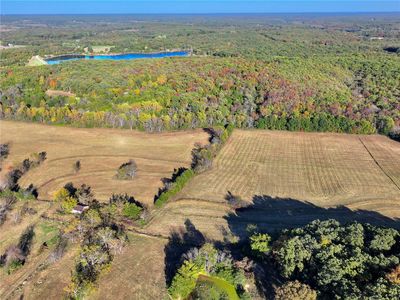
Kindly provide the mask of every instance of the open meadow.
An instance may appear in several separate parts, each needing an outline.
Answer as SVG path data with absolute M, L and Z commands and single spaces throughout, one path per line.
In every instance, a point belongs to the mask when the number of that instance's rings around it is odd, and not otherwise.
M 174 132 L 158 134 L 147 134 L 136 131 L 104 129 L 84 129 L 61 127 L 54 127 L 28 123 L 1 121 L 1 143 L 10 143 L 10 155 L 4 163 L 4 171 L 20 163 L 32 153 L 46 151 L 47 158 L 42 165 L 29 171 L 19 182 L 20 186 L 25 187 L 32 183 L 38 190 L 40 200 L 51 200 L 54 193 L 70 181 L 76 186 L 83 184 L 91 186 L 97 200 L 107 201 L 113 193 L 126 193 L 133 196 L 138 200 L 151 207 L 153 204 L 154 196 L 162 185 L 161 178 L 170 178 L 175 168 L 190 166 L 191 160 L 190 152 L 196 142 L 206 143 L 208 135 L 200 129 L 191 131 Z M 119 166 L 131 159 L 135 160 L 138 167 L 137 176 L 132 180 L 118 180 L 114 178 Z M 82 168 L 77 172 L 73 170 L 74 163 L 79 160 Z
M 185 219 L 189 218 L 203 233 L 213 238 L 219 238 L 232 228 L 231 222 L 258 223 L 270 230 L 299 225 L 316 218 L 335 218 L 360 219 L 371 222 L 375 219 L 381 219 L 400 218 L 400 144 L 383 136 L 375 135 L 370 136 L 324 133 L 298 133 L 275 131 L 255 131 L 235 130 L 230 139 L 214 161 L 212 169 L 196 176 L 166 208 L 157 213 L 163 217 L 154 218 L 149 227 L 152 232 L 166 233 L 177 224 L 182 225 Z M 234 218 L 225 216 L 231 211 L 225 199 L 229 192 L 254 205 L 248 211 Z
M 234 241 L 245 236 L 247 224 L 256 224 L 260 229 L 271 231 L 303 225 L 313 220 L 334 218 L 345 221 L 355 220 L 398 227 L 400 212 L 400 145 L 384 136 L 249 130 L 235 130 L 215 159 L 211 169 L 195 176 L 178 194 L 161 208 L 152 210 L 148 224 L 138 230 L 129 230 L 129 242 L 115 258 L 109 269 L 100 276 L 96 289 L 91 295 L 92 299 L 128 298 L 133 294 L 142 299 L 162 298 L 166 291 L 166 264 L 175 257 L 174 250 L 167 250 L 167 245 L 175 246 L 185 242 L 185 237 L 191 239 L 201 237 L 209 240 Z M 207 134 L 201 130 L 158 134 L 146 134 L 135 131 L 104 129 L 81 129 L 2 121 L 2 141 L 10 142 L 10 154 L 3 164 L 3 171 L 19 163 L 32 152 L 47 151 L 47 159 L 39 166 L 26 173 L 19 182 L 23 187 L 32 183 L 39 188 L 39 199 L 50 200 L 52 193 L 70 181 L 77 185 L 83 183 L 90 185 L 99 200 L 106 201 L 112 193 L 129 193 L 152 208 L 153 198 L 161 184 L 160 178 L 170 177 L 174 168 L 190 165 L 190 152 L 195 142 L 207 143 Z M 50 293 L 56 298 L 65 296 L 74 262 L 77 257 L 77 245 L 73 242 L 64 256 L 54 264 L 46 265 L 50 250 L 40 250 L 40 244 L 53 238 L 58 222 L 50 223 L 40 216 L 45 212 L 51 215 L 54 207 L 47 202 L 37 201 L 33 204 L 39 213 L 30 218 L 26 217 L 15 227 L 9 219 L 1 228 L 7 230 L 0 245 L 2 251 L 15 242 L 28 225 L 36 225 L 33 251 L 25 266 L 11 275 L 2 274 L 1 294 L 11 299 L 24 295 L 29 299 L 38 299 Z M 139 168 L 138 177 L 131 181 L 120 181 L 113 178 L 118 166 L 129 159 L 135 159 Z M 235 211 L 226 199 L 229 193 L 244 200 L 248 206 Z M 80 159 L 83 168 L 77 173 L 73 172 L 73 162 Z M 170 238 L 174 233 L 184 238 L 176 240 Z
M 10 155 L 3 161 L 1 175 L 3 179 L 7 172 L 34 153 L 45 151 L 48 157 L 41 165 L 31 169 L 19 181 L 20 186 L 24 188 L 31 184 L 38 188 L 38 201 L 27 201 L 27 205 L 36 211 L 33 216 L 24 216 L 21 221 L 14 221 L 14 213 L 9 214 L 5 223 L 1 225 L 0 253 L 4 253 L 8 247 L 17 243 L 24 230 L 30 226 L 34 226 L 35 234 L 31 253 L 23 268 L 16 271 L 10 276 L 1 271 L 0 298 L 12 299 L 17 298 L 23 293 L 28 300 L 51 296 L 57 298 L 65 296 L 64 289 L 69 283 L 77 253 L 76 244 L 72 243 L 71 248 L 61 260 L 47 266 L 50 250 L 40 248 L 42 244 L 52 239 L 57 232 L 57 220 L 51 227 L 43 216 L 53 216 L 56 207 L 52 205 L 53 193 L 70 181 L 76 186 L 83 184 L 90 186 L 96 198 L 101 201 L 107 201 L 113 193 L 127 193 L 151 208 L 154 197 L 162 183 L 162 178 L 170 178 L 175 168 L 189 167 L 191 162 L 190 152 L 196 142 L 206 143 L 209 135 L 201 130 L 155 134 L 147 134 L 136 131 L 104 129 L 85 129 L 50 126 L 17 122 L 1 121 L 1 143 L 8 143 L 10 147 Z M 132 180 L 118 180 L 114 178 L 119 166 L 133 158 L 138 166 L 137 176 Z M 81 163 L 81 169 L 76 173 L 72 166 L 78 159 Z M 21 201 L 13 208 L 18 212 L 25 202 Z M 162 252 L 162 246 L 157 249 Z M 162 268 L 162 264 L 153 264 L 158 265 Z M 149 252 L 143 252 L 144 256 Z
M 109 271 L 102 276 L 99 281 L 99 288 L 96 292 L 92 294 L 92 299 L 128 299 L 135 295 L 135 299 L 162 299 L 166 294 L 166 290 L 164 272 L 164 254 L 165 240 L 151 237 L 129 235 L 130 243 L 114 261 Z M 129 285 L 129 289 L 125 288 Z

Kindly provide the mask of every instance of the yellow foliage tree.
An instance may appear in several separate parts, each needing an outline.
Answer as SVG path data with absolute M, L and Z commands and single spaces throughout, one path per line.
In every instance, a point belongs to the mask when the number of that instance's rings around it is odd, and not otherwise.
M 157 79 L 157 83 L 160 85 L 164 85 L 167 81 L 167 76 L 163 74 L 163 75 L 158 76 Z
M 400 285 L 400 265 L 397 265 L 391 272 L 386 275 L 387 279 L 394 284 L 399 285 Z
M 61 202 L 70 196 L 69 191 L 66 189 L 65 188 L 61 188 L 61 189 L 55 192 L 54 195 L 54 201 L 59 202 Z

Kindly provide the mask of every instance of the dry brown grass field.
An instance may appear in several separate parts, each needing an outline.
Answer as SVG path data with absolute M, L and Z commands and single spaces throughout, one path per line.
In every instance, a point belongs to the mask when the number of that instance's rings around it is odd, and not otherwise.
M 159 212 L 160 216 L 150 223 L 149 231 L 165 234 L 177 223 L 182 224 L 187 217 L 206 234 L 214 238 L 220 238 L 224 231 L 233 226 L 229 223 L 236 218 L 225 217 L 229 210 L 225 198 L 228 191 L 247 201 L 258 200 L 250 215 L 238 216 L 235 221 L 262 223 L 271 229 L 291 225 L 301 224 L 303 220 L 315 218 L 346 216 L 350 219 L 358 217 L 366 221 L 382 217 L 400 218 L 400 144 L 383 136 L 374 135 L 368 136 L 325 133 L 295 133 L 291 132 L 235 130 L 229 141 L 215 160 L 212 169 L 194 178 L 179 194 L 176 201 L 168 204 L 164 211 Z M 335 206 L 344 206 L 354 211 L 334 209 Z
M 41 247 L 45 241 L 50 247 L 58 233 L 59 222 L 43 220 L 39 213 L 32 216 L 25 216 L 20 224 L 12 226 L 9 221 L 2 225 L 1 230 L 1 239 L 5 238 L 1 248 L 1 253 L 4 253 L 5 249 L 9 246 L 18 244 L 19 237 L 26 228 L 31 225 L 34 226 L 34 235 L 31 250 L 24 265 L 10 275 L 7 274 L 3 268 L 0 272 L 0 299 L 19 299 L 19 293 L 29 285 L 28 283 L 38 283 L 33 279 L 42 272 L 41 268 L 45 265 L 50 254 L 50 249 Z
M 149 224 L 140 230 L 143 234 L 129 233 L 130 242 L 113 261 L 109 270 L 101 275 L 97 288 L 89 297 L 95 299 L 163 299 L 166 294 L 164 266 L 166 238 L 174 231 L 182 232 L 188 219 L 206 238 L 235 240 L 244 234 L 248 223 L 254 223 L 264 229 L 271 230 L 302 225 L 314 219 L 338 218 L 344 220 L 356 220 L 399 226 L 400 208 L 400 144 L 382 136 L 374 135 L 368 136 L 322 133 L 301 133 L 270 131 L 235 130 L 215 160 L 212 168 L 191 180 L 179 194 L 161 209 L 153 210 Z M 106 201 L 111 194 L 125 192 L 150 205 L 163 177 L 169 177 L 174 168 L 190 165 L 190 152 L 195 142 L 207 142 L 207 135 L 201 131 L 148 134 L 128 130 L 80 129 L 1 121 L 1 142 L 11 142 L 10 156 L 3 164 L 5 169 L 20 162 L 32 152 L 46 151 L 48 159 L 41 165 L 29 171 L 21 180 L 22 186 L 33 183 L 39 187 L 40 199 L 50 199 L 54 191 L 71 181 L 76 184 L 84 183 L 91 186 L 96 197 Z M 18 299 L 23 293 L 25 299 L 43 299 L 44 295 L 57 299 L 65 296 L 64 287 L 68 284 L 76 255 L 77 245 L 73 246 L 61 260 L 40 271 L 35 270 L 47 258 L 48 252 L 39 254 L 35 245 L 34 251 L 27 264 L 10 276 L 1 274 L 0 298 Z M 39 231 L 34 244 L 39 245 L 47 236 L 39 216 L 44 211 L 49 212 L 48 203 L 38 202 L 38 214 L 30 219 L 24 219 L 20 225 L 13 227 L 6 222 L 1 229 L 0 251 L 17 241 L 20 234 L 30 223 L 35 223 Z M 139 169 L 137 178 L 126 182 L 113 179 L 117 167 L 131 158 L 136 160 Z M 225 199 L 228 191 L 249 203 L 250 207 L 234 212 Z M 77 159 L 82 163 L 82 170 L 75 175 L 72 166 Z
M 22 217 L 20 222 L 16 223 L 14 221 L 14 212 L 18 211 L 22 207 L 23 203 L 18 203 L 14 206 L 13 210 L 9 213 L 5 222 L 0 228 L 1 232 L 0 247 L 0 253 L 2 253 L 12 244 L 18 242 L 18 238 L 22 233 L 29 225 L 33 225 L 39 222 L 41 218 L 41 214 L 49 210 L 51 204 L 43 202 L 32 202 L 29 206 L 37 211 L 36 215 L 26 215 Z M 2 202 L 0 199 L 0 203 Z
M 91 299 L 162 299 L 166 296 L 166 291 L 164 273 L 164 248 L 166 240 L 150 237 L 130 235 L 129 237 L 130 241 L 128 246 L 123 249 L 123 253 L 117 256 L 114 260 L 109 271 L 104 273 L 99 280 L 98 289 L 91 295 Z
M 79 185 L 84 183 L 92 187 L 96 198 L 103 201 L 108 200 L 112 193 L 127 193 L 151 207 L 153 203 L 154 196 L 162 185 L 161 179 L 172 175 L 174 168 L 191 166 L 191 150 L 196 142 L 207 143 L 208 134 L 200 130 L 155 134 L 148 134 L 140 132 L 127 130 L 97 129 L 86 129 L 48 126 L 44 125 L 16 122 L 0 121 L 1 143 L 11 143 L 10 154 L 4 164 L 4 170 L 13 165 L 20 163 L 32 153 L 47 151 L 47 160 L 37 168 L 31 170 L 21 178 L 20 185 L 24 187 L 32 183 L 38 188 L 39 199 L 52 199 L 54 192 L 69 182 Z M 114 178 L 118 167 L 130 159 L 134 159 L 138 166 L 137 177 L 133 180 L 118 180 Z M 81 170 L 76 174 L 73 169 L 73 165 L 78 159 L 81 163 Z
M 0 293 L 5 299 L 21 299 L 22 294 L 24 299 L 64 299 L 67 295 L 65 288 L 71 283 L 71 273 L 73 270 L 78 250 L 78 245 L 72 245 L 60 260 L 41 268 L 39 263 L 34 264 L 34 261 L 28 265 L 23 267 L 19 272 L 25 275 L 18 278 L 17 279 L 15 273 L 5 279 L 3 289 Z M 44 253 L 39 262 L 45 263 L 49 253 Z M 5 283 L 9 284 L 11 281 L 11 284 L 6 286 Z
M 58 127 L 16 122 L 0 121 L 1 143 L 10 143 L 10 153 L 2 166 L 2 177 L 14 166 L 19 164 L 33 152 L 47 151 L 46 161 L 23 176 L 19 182 L 22 188 L 32 183 L 38 188 L 40 201 L 52 199 L 54 192 L 70 181 L 79 186 L 84 183 L 91 186 L 96 198 L 105 201 L 114 193 L 128 193 L 151 207 L 154 196 L 162 185 L 161 178 L 170 177 L 175 168 L 188 167 L 191 162 L 190 152 L 196 142 L 207 143 L 208 135 L 201 130 L 158 134 L 147 134 L 135 131 L 104 129 L 85 129 Z M 0 252 L 3 253 L 11 244 L 17 244 L 21 233 L 30 225 L 35 225 L 35 234 L 33 250 L 24 266 L 10 275 L 0 272 L 0 298 L 18 299 L 22 293 L 26 299 L 42 299 L 51 295 L 56 299 L 65 296 L 64 288 L 68 286 L 77 251 L 70 251 L 59 261 L 42 270 L 38 270 L 48 257 L 48 251 L 38 252 L 40 245 L 46 240 L 41 230 L 44 222 L 40 215 L 52 212 L 51 202 L 31 201 L 30 205 L 38 212 L 32 216 L 25 216 L 19 224 L 12 223 L 12 213 L 23 203 L 19 203 L 9 215 L 6 223 L 1 226 L 0 237 Z M 123 181 L 114 179 L 117 168 L 130 159 L 134 159 L 138 166 L 138 175 L 133 181 Z M 149 249 L 141 253 L 143 260 L 147 260 L 153 246 L 151 242 L 142 249 Z M 73 172 L 73 162 L 81 160 L 82 169 L 77 173 Z M 162 255 L 163 245 L 156 248 Z M 149 265 L 145 264 L 138 272 L 145 270 Z M 162 270 L 163 263 L 154 263 Z M 159 281 L 163 283 L 161 271 Z M 154 294 L 161 289 L 153 289 Z M 143 293 L 149 293 L 147 289 L 143 289 Z M 133 247 L 127 247 L 127 253 Z

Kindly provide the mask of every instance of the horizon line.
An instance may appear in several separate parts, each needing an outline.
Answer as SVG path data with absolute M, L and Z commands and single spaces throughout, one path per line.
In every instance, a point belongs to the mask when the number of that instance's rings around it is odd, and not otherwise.
M 118 13 L 120 12 L 112 13 L 4 13 L 0 13 L 0 16 L 12 16 L 23 15 L 27 16 L 32 15 L 41 15 L 48 16 L 52 15 L 56 16 L 79 15 L 238 15 L 242 14 L 251 15 L 276 14 L 389 14 L 400 14 L 400 10 L 396 11 L 329 11 L 331 12 L 323 11 L 312 11 L 290 12 L 206 12 L 201 13 L 191 12 L 184 12 L 170 13 L 166 12 L 150 13 L 139 12 L 135 13 Z

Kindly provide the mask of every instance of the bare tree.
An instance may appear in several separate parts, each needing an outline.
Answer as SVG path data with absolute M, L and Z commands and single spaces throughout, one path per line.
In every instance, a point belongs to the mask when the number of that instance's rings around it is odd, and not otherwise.
M 137 165 L 135 161 L 133 160 L 129 160 L 128 162 L 121 165 L 118 170 L 116 176 L 117 179 L 124 180 L 130 180 L 134 178 L 136 176 L 137 172 Z
M 109 228 L 103 228 L 98 231 L 97 230 L 96 236 L 99 241 L 100 245 L 104 248 L 108 250 L 109 250 L 112 242 L 115 237 L 114 231 Z
M 66 237 L 62 234 L 60 234 L 58 239 L 58 243 L 57 244 L 52 252 L 49 257 L 49 262 L 53 263 L 54 262 L 58 261 L 64 254 L 66 250 L 68 243 L 68 241 Z

